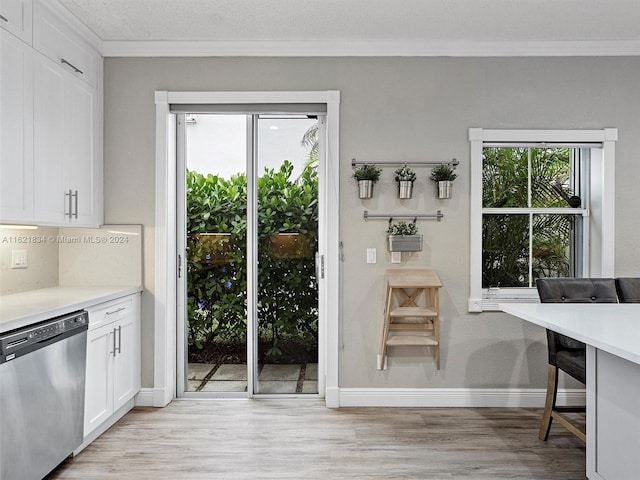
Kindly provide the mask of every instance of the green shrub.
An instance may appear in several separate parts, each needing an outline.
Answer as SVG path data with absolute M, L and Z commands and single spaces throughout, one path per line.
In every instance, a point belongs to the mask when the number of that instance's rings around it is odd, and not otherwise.
M 246 320 L 247 276 L 246 253 L 247 230 L 246 213 L 247 197 L 246 176 L 237 174 L 229 179 L 187 171 L 187 283 L 188 337 L 189 345 L 201 349 L 218 342 L 246 342 Z M 258 181 L 258 319 L 260 340 L 269 342 L 268 356 L 272 361 L 280 355 L 279 342 L 291 339 L 313 347 L 317 342 L 317 291 L 314 255 L 284 259 L 274 254 L 270 239 L 272 234 L 285 233 L 301 233 L 306 247 L 311 253 L 317 251 L 318 203 L 318 179 L 316 170 L 308 165 L 297 180 L 292 179 L 293 165 L 286 160 L 278 170 L 266 169 Z M 204 233 L 228 233 L 219 239 L 210 235 L 205 239 L 197 235 Z

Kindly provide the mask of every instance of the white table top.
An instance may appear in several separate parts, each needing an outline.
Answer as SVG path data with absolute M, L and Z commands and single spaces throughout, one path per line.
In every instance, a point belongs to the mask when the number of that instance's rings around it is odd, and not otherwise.
M 0 333 L 30 325 L 44 320 L 76 311 L 134 293 L 140 292 L 142 288 L 138 286 L 106 287 L 54 287 L 7 295 L 0 296 Z
M 521 303 L 519 304 L 500 304 L 499 308 L 504 312 L 518 317 L 532 323 L 563 334 L 597 348 L 640 365 L 640 304 L 559 304 Z

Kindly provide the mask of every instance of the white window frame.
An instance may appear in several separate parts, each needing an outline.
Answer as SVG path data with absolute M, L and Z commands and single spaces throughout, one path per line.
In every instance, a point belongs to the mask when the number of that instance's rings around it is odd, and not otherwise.
M 539 301 L 536 288 L 504 289 L 482 289 L 482 176 L 483 148 L 485 144 L 539 144 L 543 143 L 569 145 L 574 144 L 579 145 L 592 144 L 590 166 L 590 197 L 588 231 L 588 259 L 584 269 L 590 277 L 614 277 L 615 207 L 615 143 L 618 138 L 617 128 L 608 128 L 596 130 L 512 130 L 469 128 L 471 181 L 470 192 L 470 292 L 468 303 L 468 312 L 497 311 L 499 303 L 523 302 Z

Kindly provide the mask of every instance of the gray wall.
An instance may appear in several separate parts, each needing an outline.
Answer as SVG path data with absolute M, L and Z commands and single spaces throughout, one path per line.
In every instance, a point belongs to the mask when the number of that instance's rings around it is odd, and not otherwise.
M 616 270 L 618 275 L 640 275 L 640 254 L 636 244 L 639 231 L 636 209 L 640 171 L 637 143 L 640 137 L 640 58 L 107 58 L 105 64 L 105 223 L 143 223 L 145 250 L 143 313 L 143 387 L 153 385 L 153 274 L 155 123 L 154 90 L 340 90 L 341 233 L 344 246 L 340 359 L 340 387 L 544 387 L 546 373 L 545 344 L 543 330 L 499 313 L 467 314 L 466 307 L 469 288 L 469 127 L 500 128 L 618 128 L 616 196 Z M 382 319 L 384 270 L 392 265 L 385 247 L 385 222 L 362 221 L 362 210 L 390 212 L 402 206 L 408 210 L 430 212 L 441 209 L 445 216 L 442 222 L 425 221 L 420 223 L 425 243 L 424 251 L 409 257 L 404 266 L 430 266 L 439 272 L 444 286 L 441 292 L 442 371 L 435 373 L 431 360 L 423 361 L 420 349 L 392 357 L 389 371 L 377 372 L 375 366 Z M 396 198 L 392 170 L 387 168 L 372 200 L 358 200 L 350 166 L 352 157 L 365 161 L 461 160 L 452 199 L 439 201 L 426 179 L 428 168 L 418 171 L 417 197 L 402 204 Z M 378 248 L 378 264 L 366 265 L 365 247 Z

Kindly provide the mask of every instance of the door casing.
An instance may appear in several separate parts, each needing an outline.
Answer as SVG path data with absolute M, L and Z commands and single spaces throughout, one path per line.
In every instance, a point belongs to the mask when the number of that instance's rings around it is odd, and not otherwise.
M 154 343 L 154 384 L 151 404 L 155 406 L 166 406 L 176 396 L 177 376 L 177 267 L 184 269 L 184 258 L 179 258 L 182 264 L 178 266 L 177 223 L 176 199 L 177 193 L 176 170 L 176 115 L 171 113 L 170 104 L 208 105 L 225 104 L 263 104 L 324 103 L 327 107 L 325 134 L 326 153 L 319 166 L 320 194 L 320 212 L 319 225 L 324 226 L 319 231 L 319 251 L 324 259 L 324 276 L 319 281 L 319 391 L 328 407 L 339 407 L 338 366 L 338 350 L 340 305 L 339 272 L 340 262 L 339 215 L 339 91 L 273 92 L 178 92 L 156 91 L 156 217 L 155 250 Z

